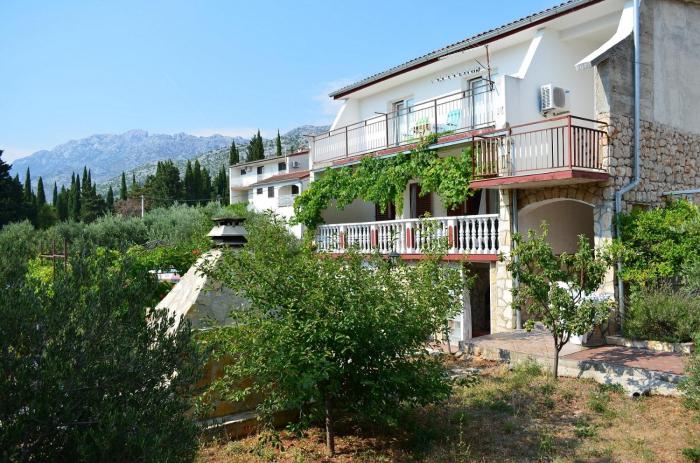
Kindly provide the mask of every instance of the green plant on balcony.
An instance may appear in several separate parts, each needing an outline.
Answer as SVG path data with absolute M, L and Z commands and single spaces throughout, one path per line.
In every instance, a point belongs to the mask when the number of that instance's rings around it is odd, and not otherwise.
M 403 193 L 411 180 L 418 179 L 422 194 L 437 193 L 446 208 L 451 209 L 469 198 L 474 193 L 469 187 L 472 177 L 472 147 L 467 148 L 458 156 L 439 157 L 436 149 L 428 148 L 437 141 L 438 134 L 428 134 L 413 149 L 390 158 L 364 157 L 357 166 L 326 170 L 322 176 L 313 182 L 294 202 L 295 222 L 314 228 L 324 221 L 320 214 L 334 201 L 337 208 L 342 209 L 357 199 L 378 204 L 383 210 L 390 203 L 395 204 L 398 211 L 403 207 Z

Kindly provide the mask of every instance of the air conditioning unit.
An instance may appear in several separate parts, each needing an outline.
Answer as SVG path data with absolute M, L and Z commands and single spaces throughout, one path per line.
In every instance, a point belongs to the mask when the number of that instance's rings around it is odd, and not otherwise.
M 566 106 L 566 90 L 560 87 L 557 87 L 551 84 L 541 85 L 540 92 L 540 112 L 546 116 L 553 112 L 565 110 Z
M 292 165 L 292 168 L 299 168 L 301 165 L 299 161 L 293 161 L 291 165 Z

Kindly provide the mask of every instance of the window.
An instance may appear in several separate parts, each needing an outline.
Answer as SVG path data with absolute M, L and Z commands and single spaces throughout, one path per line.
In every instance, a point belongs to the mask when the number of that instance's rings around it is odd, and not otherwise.
M 291 194 L 294 195 L 298 195 L 299 193 L 299 186 L 295 185 L 292 185 L 291 188 Z
M 263 193 L 263 188 L 257 188 L 256 190 L 256 194 L 260 195 L 261 194 Z
M 257 173 L 258 175 L 263 174 L 264 168 L 264 166 L 258 166 L 257 169 Z
M 274 186 L 270 186 L 267 191 L 268 193 L 268 198 L 274 198 Z
M 241 169 L 240 171 L 240 175 L 243 176 L 247 173 L 246 169 Z
M 282 162 L 278 163 L 278 171 L 285 171 L 287 168 L 286 162 Z

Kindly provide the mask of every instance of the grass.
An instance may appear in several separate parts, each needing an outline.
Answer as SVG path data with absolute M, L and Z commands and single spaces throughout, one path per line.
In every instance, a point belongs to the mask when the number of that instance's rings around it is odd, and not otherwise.
M 322 429 L 312 428 L 302 437 L 287 431 L 279 432 L 279 442 L 268 438 L 262 445 L 256 436 L 232 442 L 204 442 L 198 456 L 200 463 L 240 462 L 245 463 L 272 462 L 296 463 L 324 461 L 343 462 L 545 462 L 700 462 L 700 421 L 685 409 L 679 399 L 663 397 L 629 398 L 618 386 L 598 385 L 592 381 L 561 378 L 557 381 L 530 363 L 510 370 L 503 365 L 470 359 L 470 366 L 481 368 L 481 375 L 476 379 L 455 382 L 452 399 L 444 405 L 425 407 L 407 415 L 398 429 L 363 429 L 352 423 L 340 427 L 336 445 L 338 454 L 330 461 L 325 455 Z

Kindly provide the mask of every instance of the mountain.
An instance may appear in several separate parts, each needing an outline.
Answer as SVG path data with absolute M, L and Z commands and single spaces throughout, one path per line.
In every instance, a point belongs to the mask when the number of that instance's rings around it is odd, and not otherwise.
M 187 159 L 200 158 L 200 162 L 210 168 L 219 169 L 222 162 L 227 162 L 229 145 L 234 138 L 220 135 L 215 135 L 204 137 L 182 133 L 170 135 L 164 134 L 150 134 L 144 130 L 131 130 L 121 134 L 100 134 L 77 140 L 72 140 L 49 150 L 41 150 L 27 157 L 16 160 L 12 165 L 11 175 L 19 174 L 22 181 L 26 170 L 29 166 L 34 183 L 41 176 L 46 187 L 50 192 L 55 181 L 59 186 L 70 184 L 71 172 L 82 173 L 83 166 L 87 166 L 91 171 L 93 181 L 107 185 L 113 184 L 112 180 L 119 177 L 122 171 L 130 172 L 136 171 L 137 179 L 155 171 L 157 161 L 170 159 L 184 166 Z M 329 127 L 301 126 L 290 131 L 283 136 L 283 146 L 286 150 L 307 145 L 303 135 L 325 132 Z M 241 137 L 235 137 L 236 143 L 244 156 L 248 140 Z M 266 153 L 274 153 L 274 140 L 264 140 Z

